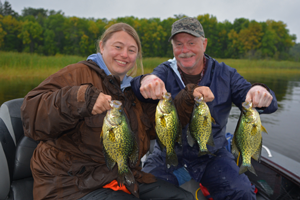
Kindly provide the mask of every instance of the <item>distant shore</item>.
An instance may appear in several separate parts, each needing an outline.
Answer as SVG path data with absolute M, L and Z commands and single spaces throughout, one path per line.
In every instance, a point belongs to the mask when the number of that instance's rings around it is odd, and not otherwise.
M 86 59 L 86 57 L 64 55 L 50 56 L 42 56 L 35 54 L 22 53 L 8 52 L 0 52 L 0 79 L 14 79 L 45 78 L 61 69 L 66 66 Z M 272 71 L 278 73 L 279 71 L 283 73 L 300 73 L 300 62 L 287 61 L 265 60 L 232 59 L 221 59 L 215 58 L 219 62 L 223 62 L 232 67 L 236 69 L 240 74 L 253 72 L 254 73 L 272 73 Z M 151 73 L 154 68 L 161 63 L 168 60 L 169 58 L 143 58 L 144 74 Z M 139 67 L 136 75 L 140 75 L 141 71 L 140 67 Z

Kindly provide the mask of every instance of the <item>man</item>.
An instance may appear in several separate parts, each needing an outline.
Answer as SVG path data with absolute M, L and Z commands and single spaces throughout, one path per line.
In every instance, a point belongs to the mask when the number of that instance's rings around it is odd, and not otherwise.
M 223 199 L 228 199 L 232 200 L 237 199 L 256 199 L 254 188 L 245 174 L 239 175 L 239 168 L 235 162 L 233 155 L 225 149 L 227 142 L 225 136 L 226 126 L 232 103 L 241 109 L 241 104 L 245 101 L 252 101 L 254 107 L 259 108 L 262 113 L 271 113 L 277 111 L 277 103 L 275 95 L 266 85 L 256 83 L 252 85 L 248 82 L 234 69 L 228 66 L 223 63 L 219 63 L 214 59 L 204 53 L 206 49 L 207 43 L 202 26 L 196 18 L 184 18 L 175 22 L 172 26 L 171 36 L 169 40 L 172 45 L 175 58 L 161 64 L 155 68 L 153 72 L 149 75 L 137 77 L 131 82 L 133 89 L 139 99 L 145 101 L 162 99 L 162 93 L 169 92 L 172 94 L 173 100 L 176 96 L 175 104 L 183 106 L 178 112 L 183 126 L 182 137 L 182 146 L 178 145 L 175 147 L 178 158 L 178 165 L 175 167 L 172 166 L 168 169 L 165 164 L 165 150 L 161 150 L 156 142 L 153 152 L 148 158 L 143 169 L 146 172 L 154 174 L 157 177 L 168 181 L 177 185 L 182 183 L 185 178 L 189 176 L 199 182 L 208 189 L 214 200 Z M 194 97 L 201 97 L 202 95 L 209 107 L 212 116 L 216 123 L 212 125 L 212 130 L 215 147 L 207 146 L 209 151 L 215 155 L 206 155 L 198 157 L 199 148 L 195 144 L 192 148 L 188 145 L 186 137 L 187 125 L 190 119 L 194 103 Z M 183 171 L 188 171 L 185 176 Z

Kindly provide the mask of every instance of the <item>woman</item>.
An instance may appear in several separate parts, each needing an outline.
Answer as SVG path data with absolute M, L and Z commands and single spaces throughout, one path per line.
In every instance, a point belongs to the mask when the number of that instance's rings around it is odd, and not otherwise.
M 157 198 L 166 199 L 194 199 L 192 194 L 161 180 L 156 180 L 153 175 L 142 172 L 139 166 L 139 161 L 131 170 L 136 181 L 134 184 L 119 187 L 116 181 L 118 170 L 116 166 L 110 171 L 106 165 L 100 135 L 104 118 L 112 100 L 120 100 L 130 122 L 131 129 L 138 138 L 139 154 L 139 160 L 148 151 L 151 139 L 155 138 L 154 121 L 155 104 L 141 104 L 131 90 L 130 83 L 131 77 L 126 75 L 131 69 L 134 73 L 137 68 L 136 61 L 137 57 L 141 58 L 141 46 L 139 38 L 135 30 L 127 24 L 119 23 L 113 25 L 104 32 L 99 43 L 100 53 L 89 56 L 87 60 L 74 64 L 69 65 L 49 77 L 25 96 L 21 111 L 25 135 L 40 142 L 35 150 L 31 160 L 31 168 L 34 180 L 34 187 L 33 191 L 34 199 L 139 199 L 153 199 Z

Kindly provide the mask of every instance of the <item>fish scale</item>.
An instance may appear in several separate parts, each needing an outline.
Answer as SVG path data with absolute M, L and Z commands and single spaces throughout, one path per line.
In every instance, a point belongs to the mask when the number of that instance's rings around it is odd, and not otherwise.
M 265 128 L 261 124 L 260 116 L 256 109 L 252 108 L 252 102 L 244 102 L 242 105 L 242 111 L 236 128 L 232 142 L 232 152 L 237 158 L 241 154 L 242 159 L 242 163 L 240 166 L 240 174 L 245 172 L 248 170 L 256 175 L 256 173 L 251 163 L 251 157 L 258 161 L 260 160 L 262 144 L 262 137 L 261 132 L 267 132 Z
M 133 132 L 131 130 L 128 119 L 126 117 L 122 108 L 122 103 L 114 99 L 111 103 L 111 109 L 107 113 L 104 119 L 102 130 L 102 132 L 100 136 L 103 143 L 103 148 L 107 167 L 111 170 L 117 162 L 118 170 L 118 176 L 117 180 L 119 185 L 125 184 L 130 185 L 134 183 L 135 181 L 134 177 L 128 165 L 128 159 L 131 165 L 135 165 L 138 159 L 138 148 L 136 139 Z
M 207 144 L 211 146 L 214 146 L 214 144 L 212 132 L 212 124 L 214 120 L 211 116 L 209 109 L 209 108 L 206 103 L 203 99 L 203 97 L 199 98 L 195 98 L 195 104 L 190 123 L 189 124 L 189 129 L 187 133 L 188 141 L 189 145 L 192 147 L 196 141 L 199 147 L 199 151 L 198 156 L 201 156 L 207 154 L 212 154 L 208 151 L 207 146 Z
M 155 119 L 155 123 L 156 123 L 155 127 L 157 135 L 157 140 L 159 145 L 162 150 L 166 147 L 166 164 L 169 169 L 170 165 L 177 166 L 178 162 L 177 156 L 174 149 L 175 143 L 176 141 L 180 143 L 181 143 L 181 127 L 175 106 L 174 106 L 171 95 L 170 93 L 167 93 L 163 95 L 163 99 L 160 100 L 156 108 Z

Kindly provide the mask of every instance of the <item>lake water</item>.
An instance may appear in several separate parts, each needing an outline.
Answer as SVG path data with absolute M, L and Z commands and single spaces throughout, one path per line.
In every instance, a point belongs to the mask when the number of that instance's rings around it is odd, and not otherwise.
M 275 92 L 279 108 L 275 113 L 261 116 L 262 123 L 268 132 L 268 134 L 263 133 L 263 144 L 268 147 L 271 151 L 273 150 L 293 159 L 300 162 L 300 107 L 300 73 L 269 73 L 265 74 L 257 73 L 248 73 L 242 74 L 246 79 L 252 83 L 257 82 L 263 83 L 267 85 Z M 24 81 L 20 80 L 0 80 L 0 104 L 11 99 L 24 97 L 28 92 L 39 84 L 43 79 L 33 79 Z M 235 129 L 240 113 L 239 108 L 233 107 L 228 121 L 227 132 L 233 133 Z

